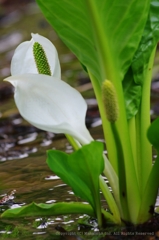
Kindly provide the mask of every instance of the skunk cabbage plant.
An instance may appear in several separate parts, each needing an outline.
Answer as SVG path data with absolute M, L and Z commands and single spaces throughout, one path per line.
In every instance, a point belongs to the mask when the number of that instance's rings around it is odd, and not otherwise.
M 12 77 L 7 78 L 15 87 L 15 100 L 21 114 L 31 123 L 40 128 L 48 131 L 61 132 L 71 135 L 75 140 L 79 142 L 74 153 L 68 155 L 59 151 L 49 150 L 48 154 L 47 163 L 51 170 L 59 176 L 71 187 L 76 195 L 87 201 L 89 205 L 70 203 L 60 203 L 47 206 L 43 204 L 39 205 L 31 204 L 20 209 L 8 210 L 1 215 L 8 217 L 31 216 L 32 214 L 37 215 L 49 208 L 51 215 L 71 213 L 84 213 L 97 217 L 100 228 L 105 219 L 120 225 L 130 223 L 135 225 L 146 222 L 153 216 L 159 184 L 159 156 L 152 165 L 152 144 L 159 152 L 159 120 L 157 119 L 150 126 L 150 90 L 152 70 L 156 47 L 159 37 L 159 0 L 113 0 L 85 0 L 61 0 L 37 0 L 42 12 L 59 36 L 77 57 L 88 74 L 92 83 L 98 103 L 108 155 L 108 160 L 103 151 L 103 144 L 93 140 L 85 127 L 84 121 L 86 109 L 84 101 L 78 93 L 60 79 L 60 69 L 56 51 L 50 44 L 43 44 L 36 34 L 31 41 L 24 43 L 18 47 L 13 58 L 11 66 Z M 38 41 L 41 47 L 36 48 L 40 52 L 42 47 L 47 55 L 43 59 L 44 71 L 37 70 L 42 58 L 35 59 L 30 49 Z M 99 194 L 100 187 L 108 205 L 108 209 L 104 210 L 101 205 Z M 108 180 L 113 192 L 111 192 L 103 177 L 103 174 Z M 19 56 L 24 56 L 24 63 L 19 62 Z M 26 60 L 30 58 L 33 63 L 31 67 Z M 50 48 L 53 53 L 46 51 Z M 58 204 L 62 204 L 59 211 Z

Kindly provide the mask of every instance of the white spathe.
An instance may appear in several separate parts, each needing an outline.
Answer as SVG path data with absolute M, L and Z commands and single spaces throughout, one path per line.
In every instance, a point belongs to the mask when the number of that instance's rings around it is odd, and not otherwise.
M 32 40 L 19 45 L 16 50 L 11 63 L 11 72 L 12 76 L 5 79 L 7 81 L 11 83 L 15 88 L 14 99 L 20 113 L 23 117 L 25 119 L 33 125 L 40 129 L 51 132 L 69 134 L 82 144 L 86 144 L 93 140 L 85 125 L 85 119 L 87 106 L 85 101 L 79 92 L 63 81 L 61 79 L 61 72 L 57 53 L 55 48 L 49 40 L 37 34 L 32 34 Z M 34 42 L 39 42 L 45 51 L 49 63 L 51 68 L 52 76 L 38 74 L 36 67 L 32 50 Z
M 16 75 L 30 73 L 34 73 L 38 74 L 38 71 L 35 62 L 33 54 L 33 46 L 35 42 L 37 42 L 42 45 L 43 48 L 47 57 L 50 67 L 52 75 L 53 76 L 59 79 L 61 79 L 61 70 L 57 52 L 56 49 L 52 43 L 46 38 L 38 34 L 33 34 L 32 32 L 32 38 L 30 41 L 26 41 L 20 44 L 16 49 L 13 56 L 11 63 L 11 75 Z

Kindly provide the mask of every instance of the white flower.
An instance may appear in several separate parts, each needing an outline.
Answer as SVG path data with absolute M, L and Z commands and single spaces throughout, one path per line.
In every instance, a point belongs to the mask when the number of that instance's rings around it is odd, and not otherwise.
M 52 75 L 53 76 L 59 79 L 61 79 L 61 70 L 57 52 L 56 49 L 52 43 L 46 38 L 38 34 L 30 34 L 32 35 L 32 39 L 30 41 L 26 41 L 20 44 L 16 49 L 11 62 L 11 75 L 17 75 L 29 73 L 34 73 L 38 74 L 38 72 L 33 54 L 33 46 L 35 42 L 36 42 L 40 43 L 45 51 L 50 67 Z
M 14 98 L 20 113 L 28 122 L 40 129 L 51 132 L 68 134 L 72 136 L 81 143 L 84 144 L 88 143 L 93 140 L 85 125 L 85 118 L 87 106 L 85 101 L 78 91 L 73 88 L 63 81 L 61 79 L 60 67 L 57 53 L 55 48 L 49 40 L 37 34 L 33 34 L 31 41 L 25 42 L 19 45 L 16 50 L 11 63 L 11 72 L 12 76 L 5 79 L 7 81 L 11 83 L 15 88 Z M 38 74 L 32 50 L 34 42 L 40 43 L 44 50 L 51 70 L 51 76 L 42 74 Z

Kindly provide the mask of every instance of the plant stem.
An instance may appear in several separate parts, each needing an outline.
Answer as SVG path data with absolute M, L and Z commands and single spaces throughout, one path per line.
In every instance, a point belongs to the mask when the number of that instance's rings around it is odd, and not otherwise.
M 140 133 L 141 135 L 140 130 L 140 116 L 137 112 L 137 115 L 135 116 L 136 132 L 136 144 L 135 142 L 136 148 L 136 159 L 135 163 L 137 160 L 137 173 L 139 186 L 140 192 L 140 197 L 142 193 L 141 188 L 142 190 L 142 179 L 141 181 L 142 176 L 141 161 L 141 144 Z
M 138 223 L 143 223 L 150 219 L 152 217 L 154 208 L 155 206 L 156 197 L 158 192 L 159 182 L 159 152 L 158 155 L 153 166 L 149 175 L 149 177 L 143 194 L 138 218 Z
M 103 225 L 102 217 L 101 212 L 101 204 L 99 198 L 99 194 L 98 192 L 98 196 L 94 196 L 95 200 L 96 208 L 95 209 L 97 217 L 98 225 L 100 229 Z
M 110 221 L 113 223 L 117 222 L 116 221 L 116 220 L 113 215 L 103 209 L 102 208 L 102 213 L 107 222 Z
M 73 137 L 67 134 L 65 134 L 65 135 L 69 142 L 72 146 L 74 149 L 74 150 L 78 150 L 81 146 Z
M 129 134 L 127 121 L 126 118 L 125 107 L 125 103 L 122 104 L 120 100 L 120 117 L 119 121 L 116 121 L 119 123 L 115 123 L 118 134 L 120 137 L 120 141 L 121 145 L 120 152 L 123 151 L 123 156 L 125 168 L 126 175 L 126 179 L 124 180 L 126 183 L 126 187 L 128 206 L 130 212 L 129 216 L 133 218 L 129 220 L 135 223 L 137 219 L 139 207 L 140 205 L 140 196 L 138 183 L 137 178 L 132 151 L 131 146 Z M 119 156 L 120 154 L 116 151 L 119 150 L 117 146 L 119 141 L 116 141 L 116 137 L 112 131 L 111 126 L 111 125 L 106 118 L 106 116 L 103 101 L 102 103 L 101 91 L 100 87 L 97 81 L 93 75 L 89 72 L 90 77 L 92 82 L 97 99 L 99 107 L 102 120 L 104 133 L 108 152 L 109 159 L 114 169 L 118 176 L 118 161 L 120 161 Z M 135 204 L 135 212 L 133 208 Z M 123 99 L 123 95 L 121 98 Z M 120 92 L 119 90 L 118 93 Z M 133 198 L 133 203 L 132 201 Z M 124 203 L 123 206 L 124 208 Z
M 123 216 L 121 205 L 119 193 L 119 181 L 118 177 L 111 164 L 105 155 L 103 154 L 105 165 L 104 171 L 103 172 L 106 177 L 107 178 L 112 189 L 113 195 L 115 199 L 115 200 L 120 212 L 120 215 Z
M 124 158 L 123 151 L 120 139 L 120 137 L 117 131 L 116 127 L 114 123 L 111 124 L 112 132 L 116 140 L 116 143 L 118 155 L 119 162 L 118 160 L 118 168 L 119 186 L 119 192 L 121 205 L 123 214 L 122 218 L 126 221 L 130 221 L 130 217 L 131 217 L 129 213 L 128 204 L 127 184 L 126 179 L 126 171 Z
M 111 212 L 114 217 L 115 221 L 115 223 L 120 225 L 121 223 L 120 215 L 119 210 L 117 206 L 117 204 L 116 204 L 111 192 L 110 191 L 110 190 L 104 180 L 102 176 L 100 176 L 99 179 L 100 187 L 104 196 L 106 200 L 108 205 Z
M 99 109 L 101 118 L 102 120 L 102 124 L 103 128 L 104 136 L 106 143 L 106 144 L 108 151 L 109 159 L 116 173 L 118 173 L 118 168 L 117 164 L 118 160 L 117 155 L 115 141 L 113 135 L 112 136 L 110 125 L 106 117 L 104 105 L 102 100 L 101 91 L 101 87 L 100 87 L 98 82 L 96 78 L 92 75 L 90 71 L 88 71 L 90 77 L 94 90 L 98 104 Z
M 155 47 L 151 55 L 147 68 L 145 72 L 145 76 L 146 76 L 143 82 L 141 103 L 139 110 L 137 114 L 138 127 L 137 132 L 138 141 L 140 146 L 140 150 L 138 152 L 139 170 L 140 181 L 141 191 L 141 195 L 143 194 L 148 178 L 152 168 L 152 148 L 147 138 L 147 132 L 148 128 L 150 125 L 150 87 L 152 76 L 152 70 L 156 48 L 157 47 Z
M 121 71 L 118 64 L 112 55 L 113 49 L 110 45 L 110 41 L 108 41 L 108 36 L 106 36 L 104 27 L 103 23 L 101 23 L 99 14 L 95 1 L 87 0 L 87 3 L 92 24 L 92 28 L 94 32 L 94 37 L 96 42 L 99 64 L 101 72 L 101 82 L 106 79 L 110 80 L 116 89 L 118 105 L 119 105 L 119 116 L 118 120 L 114 123 L 117 135 L 120 136 L 120 141 L 121 147 L 118 147 L 118 140 L 112 131 L 111 127 L 109 122 L 105 120 L 103 124 L 109 135 L 108 143 L 106 142 L 107 146 L 108 154 L 110 161 L 118 175 L 117 167 L 117 163 L 119 160 L 119 166 L 121 169 L 124 165 L 126 188 L 127 200 L 129 212 L 130 219 L 129 219 L 132 223 L 136 223 L 139 209 L 140 205 L 140 196 L 139 189 L 135 167 L 131 145 L 129 133 L 126 113 L 124 96 L 123 92 L 121 75 Z M 121 151 L 123 156 L 123 163 L 124 164 L 120 165 L 120 161 L 117 157 L 121 155 Z M 112 159 L 111 151 L 116 151 L 114 155 L 115 159 L 116 160 Z M 108 144 L 110 139 L 113 145 Z M 98 103 L 102 105 L 102 100 Z M 104 107 L 101 111 L 103 112 Z M 122 172 L 122 169 L 119 170 Z M 101 88 L 100 93 L 101 95 Z
M 135 168 L 136 173 L 138 182 L 139 185 L 139 178 L 138 167 L 138 163 L 137 154 L 138 144 L 136 144 L 137 137 L 136 136 L 136 124 L 135 117 L 132 117 L 132 118 L 128 120 L 128 125 L 130 138 L 132 149 L 133 156 Z

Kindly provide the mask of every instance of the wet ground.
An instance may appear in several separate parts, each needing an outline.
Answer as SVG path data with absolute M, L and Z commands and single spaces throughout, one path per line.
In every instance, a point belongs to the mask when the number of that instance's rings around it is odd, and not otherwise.
M 86 123 L 91 132 L 92 136 L 96 139 L 103 139 L 103 135 L 101 125 L 97 104 L 94 95 L 91 84 L 86 74 L 75 57 L 60 40 L 41 14 L 35 2 L 30 0 L 14 1 L 14 6 L 12 1 L 2 0 L 0 7 L 0 102 L 0 200 L 0 210 L 2 213 L 5 209 L 20 206 L 34 201 L 38 203 L 51 203 L 61 201 L 80 201 L 73 194 L 70 188 L 49 170 L 46 164 L 46 150 L 51 148 L 65 151 L 69 153 L 72 152 L 72 148 L 63 135 L 56 135 L 52 133 L 42 131 L 30 125 L 21 118 L 15 105 L 13 98 L 13 87 L 1 80 L 10 75 L 10 61 L 16 47 L 20 42 L 31 39 L 30 32 L 38 33 L 50 39 L 54 44 L 58 50 L 62 71 L 62 79 L 80 91 L 87 101 L 88 107 Z M 0 239 L 48 239 L 73 239 L 122 239 L 120 234 L 120 236 L 112 234 L 103 238 L 102 235 L 95 234 L 96 228 L 96 221 L 92 219 L 88 219 L 85 215 L 80 216 L 63 216 L 41 219 L 43 218 L 30 218 L 11 220 L 0 220 Z M 152 87 L 152 106 L 151 113 L 153 118 L 159 115 L 159 56 L 157 52 L 154 69 Z M 67 231 L 79 231 L 78 235 L 65 234 Z M 86 225 L 83 224 L 85 218 Z M 85 236 L 80 236 L 81 232 Z M 82 224 L 79 223 L 82 218 Z

